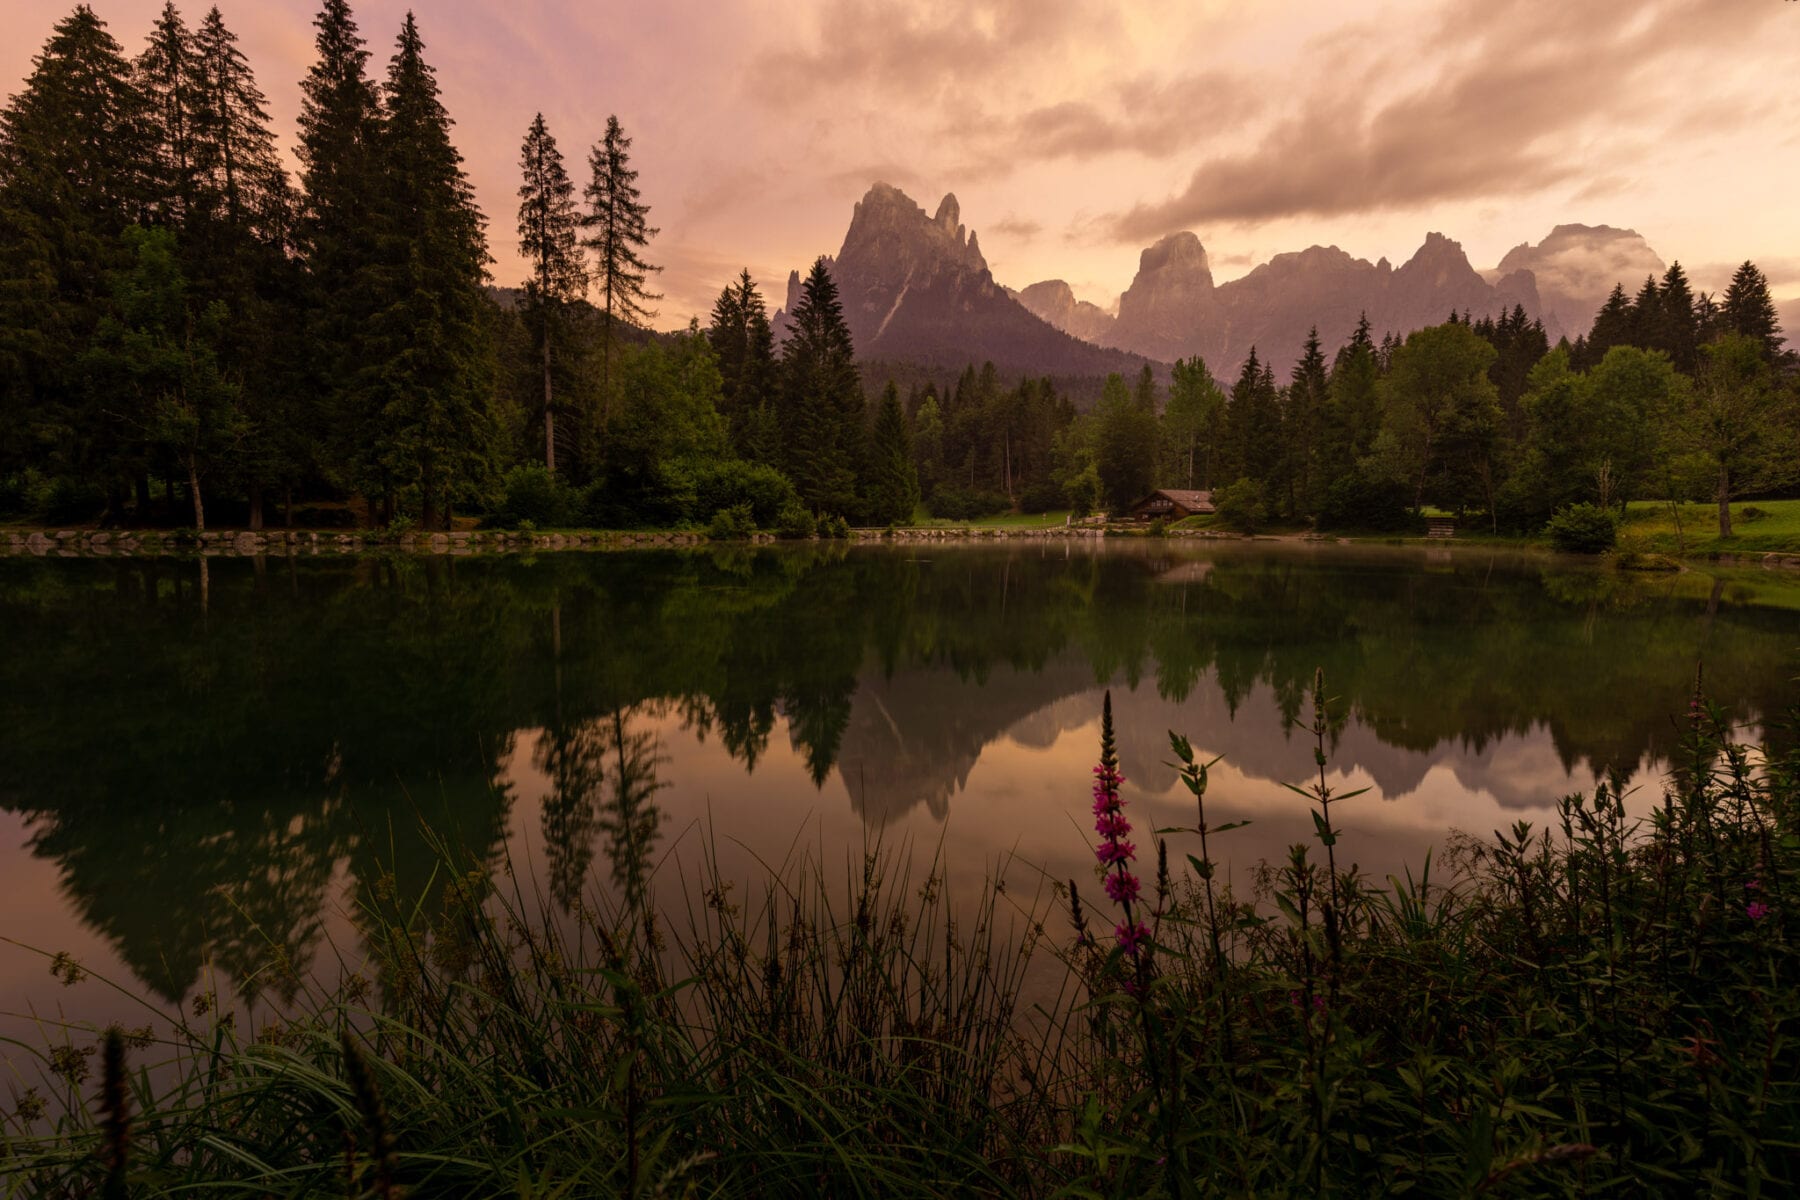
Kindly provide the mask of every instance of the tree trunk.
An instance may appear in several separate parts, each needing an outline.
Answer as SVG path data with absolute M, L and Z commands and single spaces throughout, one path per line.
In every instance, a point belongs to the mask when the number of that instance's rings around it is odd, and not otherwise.
M 283 509 L 283 517 L 284 527 L 291 529 L 293 525 L 293 504 L 292 489 L 291 485 L 284 488 Z
M 187 458 L 188 480 L 193 510 L 194 525 L 197 532 L 205 532 L 205 520 L 203 498 L 197 468 L 196 458 L 191 454 Z
M 252 483 L 249 487 L 249 505 L 248 528 L 253 531 L 261 531 L 264 527 L 263 489 L 259 483 Z
M 151 506 L 151 490 L 147 472 L 140 471 L 135 482 L 135 493 L 136 501 L 135 520 L 140 525 L 147 522 Z
M 1717 495 L 1719 534 L 1720 538 L 1729 538 L 1733 536 L 1732 531 L 1730 504 L 1731 493 L 1729 468 L 1721 463 L 1718 482 Z
M 544 413 L 546 448 L 546 469 L 553 475 L 556 469 L 555 454 L 555 431 L 552 398 L 551 355 L 547 313 L 542 338 L 542 366 L 544 401 Z

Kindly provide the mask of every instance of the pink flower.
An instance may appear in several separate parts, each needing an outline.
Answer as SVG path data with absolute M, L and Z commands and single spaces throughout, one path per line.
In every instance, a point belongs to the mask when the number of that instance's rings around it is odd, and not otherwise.
M 1142 921 L 1136 922 L 1121 922 L 1115 928 L 1115 935 L 1120 946 L 1126 954 L 1135 956 L 1140 944 L 1148 940 L 1151 932 Z
M 1116 902 L 1124 903 L 1138 899 L 1140 892 L 1140 883 L 1137 877 L 1121 870 L 1120 872 L 1108 875 L 1105 881 L 1105 889 L 1109 897 Z
M 1103 864 L 1110 866 L 1133 861 L 1135 854 L 1135 847 L 1133 843 L 1118 840 L 1115 838 L 1102 843 L 1096 850 L 1096 857 Z
M 1096 833 L 1110 839 L 1115 839 L 1131 832 L 1131 824 L 1121 813 L 1110 811 L 1097 816 L 1095 827 Z
M 1753 920 L 1761 920 L 1771 912 L 1770 906 L 1765 903 L 1758 901 L 1748 905 L 1746 909 L 1747 916 Z

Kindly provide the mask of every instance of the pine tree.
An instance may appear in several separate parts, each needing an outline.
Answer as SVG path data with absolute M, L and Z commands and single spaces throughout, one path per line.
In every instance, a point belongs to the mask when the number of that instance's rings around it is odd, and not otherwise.
M 1616 284 L 1598 313 L 1586 340 L 1584 352 L 1573 364 L 1578 369 L 1586 369 L 1604 358 L 1606 351 L 1616 345 L 1632 344 L 1633 307 L 1623 290 L 1622 284 Z
M 140 445 L 120 438 L 91 409 L 91 397 L 76 363 L 111 304 L 110 271 L 124 263 L 120 233 L 143 214 L 148 157 L 140 97 L 120 47 L 85 3 L 57 24 L 24 85 L 0 114 L 0 472 L 27 464 L 115 489 L 136 472 Z
M 249 495 L 249 527 L 262 528 L 264 487 L 279 486 L 290 497 L 314 455 L 317 436 L 315 405 L 301 404 L 304 348 L 292 334 L 300 325 L 297 267 L 290 254 L 293 197 L 268 118 L 266 100 L 217 7 L 212 8 L 193 37 L 190 143 L 192 189 L 182 235 L 193 288 L 208 300 L 222 303 L 229 315 L 219 347 L 222 365 L 242 391 L 244 432 L 234 456 L 235 473 Z
M 1319 459 L 1321 453 L 1329 389 L 1324 357 L 1316 326 L 1310 330 L 1301 358 L 1297 361 L 1287 394 L 1287 400 L 1282 420 L 1286 461 L 1282 471 L 1286 484 L 1286 510 L 1289 515 L 1316 513 L 1323 500 L 1322 480 L 1324 476 Z
M 920 498 L 919 480 L 913 460 L 911 440 L 895 383 L 890 380 L 882 396 L 870 440 L 870 468 L 866 489 L 868 517 L 872 523 L 882 525 L 909 524 Z
M 382 190 L 380 175 L 381 115 L 376 88 L 365 73 L 369 55 L 345 0 L 324 0 L 315 22 L 318 57 L 303 81 L 297 153 L 301 166 L 302 198 L 296 221 L 296 242 L 306 269 L 307 357 L 312 372 L 309 389 L 322 400 L 331 434 L 326 472 L 383 503 L 384 516 L 391 514 L 392 485 L 375 449 L 384 441 L 379 414 L 352 394 L 358 376 L 367 370 L 375 348 L 365 345 L 378 305 L 374 276 L 380 261 L 376 211 Z
M 150 130 L 156 131 L 149 166 L 150 207 L 152 219 L 175 228 L 183 227 L 194 206 L 197 172 L 192 148 L 200 78 L 196 43 L 171 0 L 167 0 L 156 21 L 147 46 L 134 65 L 134 75 Z
M 531 266 L 531 276 L 525 284 L 527 318 L 534 327 L 542 366 L 545 463 L 547 471 L 556 471 L 555 406 L 553 392 L 553 344 L 562 328 L 565 307 L 585 295 L 588 284 L 586 264 L 578 243 L 579 216 L 573 196 L 574 190 L 553 137 L 540 111 L 529 128 L 521 152 L 522 176 L 518 228 L 520 252 Z
M 1723 332 L 1738 334 L 1755 339 L 1762 345 L 1765 360 L 1773 362 L 1780 356 L 1782 341 L 1778 317 L 1766 277 L 1752 262 L 1747 260 L 1735 272 L 1722 302 L 1719 322 Z
M 1133 390 L 1133 402 L 1138 409 L 1154 417 L 1158 410 L 1158 389 L 1152 368 L 1147 361 L 1142 367 Z
M 1646 277 L 1631 305 L 1628 337 L 1625 343 L 1641 348 L 1652 348 L 1663 327 L 1663 317 L 1659 287 L 1654 275 Z
M 646 291 L 647 276 L 662 269 L 645 262 L 640 253 L 660 230 L 647 226 L 648 205 L 641 202 L 637 171 L 629 167 L 632 139 L 624 135 L 616 116 L 609 116 L 604 136 L 590 153 L 591 180 L 584 193 L 589 209 L 581 224 L 591 232 L 585 243 L 595 253 L 594 280 L 600 294 L 603 323 L 602 356 L 603 406 L 610 403 L 610 364 L 616 322 L 641 325 L 656 315 L 648 306 L 662 296 Z
M 1699 341 L 1695 299 L 1690 284 L 1680 263 L 1676 261 L 1667 269 L 1658 289 L 1658 320 L 1649 345 L 1644 348 L 1658 350 L 1668 355 L 1675 368 L 1685 374 L 1691 375 L 1695 369 Z
M 714 307 L 707 337 L 717 356 L 723 381 L 723 410 L 729 425 L 733 444 L 740 456 L 753 461 L 769 461 L 776 448 L 767 444 L 774 417 L 775 358 L 773 337 L 764 299 L 746 268 L 735 283 L 723 289 Z
M 844 515 L 854 509 L 856 496 L 854 471 L 861 429 L 862 395 L 851 336 L 844 320 L 836 286 L 822 257 L 815 262 L 802 287 L 801 297 L 790 317 L 790 332 L 784 347 L 782 367 L 783 385 L 780 419 L 783 467 L 808 506 L 821 513 Z
M 1122 377 L 1116 373 L 1108 376 L 1101 401 L 1096 409 L 1094 459 L 1103 501 L 1113 513 L 1123 513 L 1144 496 L 1154 484 L 1155 457 L 1157 429 L 1153 412 L 1146 409 L 1127 387 Z
M 488 404 L 489 351 L 483 323 L 487 256 L 482 218 L 450 135 L 451 120 L 440 102 L 434 71 L 423 59 L 423 43 L 411 13 L 403 23 L 384 89 L 386 115 L 379 144 L 382 187 L 377 196 L 378 264 L 372 283 L 378 308 L 369 328 L 368 356 L 354 384 L 358 402 L 381 417 L 370 477 L 390 489 L 417 488 L 423 526 L 434 529 L 447 522 L 456 499 L 476 493 L 492 469 L 496 428 Z

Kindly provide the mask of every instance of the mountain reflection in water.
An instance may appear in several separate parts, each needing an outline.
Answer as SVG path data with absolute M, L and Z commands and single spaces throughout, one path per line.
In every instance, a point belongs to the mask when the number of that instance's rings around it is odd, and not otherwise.
M 700 825 L 767 862 L 805 836 L 830 858 L 880 830 L 923 841 L 953 830 L 958 847 L 1041 856 L 1059 873 L 1079 868 L 1087 764 L 1101 691 L 1114 689 L 1129 794 L 1182 820 L 1165 734 L 1173 727 L 1224 760 L 1212 792 L 1265 826 L 1230 852 L 1249 862 L 1305 835 L 1278 787 L 1309 772 L 1306 687 L 1321 666 L 1340 713 L 1331 770 L 1374 789 L 1345 820 L 1410 853 L 1456 825 L 1536 812 L 1605 771 L 1634 777 L 1649 797 L 1701 659 L 1712 696 L 1755 725 L 1793 704 L 1800 584 L 1773 576 L 1632 578 L 1589 566 L 1465 550 L 1449 555 L 1326 547 L 1046 541 L 920 549 L 811 547 L 477 559 L 212 560 L 202 589 L 198 563 L 181 560 L 0 560 L 0 803 L 2 935 L 48 950 L 81 947 L 90 966 L 128 976 L 149 995 L 177 1001 L 214 969 L 245 991 L 280 1000 L 320 965 L 345 913 L 385 883 L 428 893 L 435 853 L 423 828 L 494 863 L 511 856 L 565 907 L 587 886 L 646 889 L 659 858 L 696 845 Z M 39 960 L 4 946 L 0 982 L 9 1011 L 65 1004 Z

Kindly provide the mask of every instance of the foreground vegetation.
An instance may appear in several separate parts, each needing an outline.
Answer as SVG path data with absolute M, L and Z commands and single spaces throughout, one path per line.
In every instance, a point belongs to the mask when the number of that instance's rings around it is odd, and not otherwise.
M 1295 790 L 1314 808 L 1315 842 L 1260 870 L 1254 895 L 1233 895 L 1214 870 L 1232 827 L 1207 823 L 1208 768 L 1176 734 L 1170 748 L 1193 799 L 1199 854 L 1171 864 L 1158 831 L 1130 827 L 1107 712 L 1095 782 L 1097 881 L 1070 880 L 1039 906 L 992 886 L 971 906 L 949 901 L 941 861 L 919 872 L 875 851 L 841 880 L 808 866 L 743 896 L 710 870 L 683 914 L 655 913 L 648 900 L 643 824 L 625 814 L 612 830 L 613 886 L 566 922 L 549 917 L 509 874 L 443 847 L 446 874 L 431 905 L 403 903 L 392 879 L 369 890 L 359 922 L 371 967 L 256 1031 L 210 1017 L 207 996 L 174 1034 L 71 1035 L 41 1057 L 46 1090 L 15 1096 L 3 1150 L 12 1188 L 25 1195 L 153 1195 L 198 1188 L 226 1195 L 937 1195 L 1190 1195 L 1405 1192 L 1427 1195 L 1780 1194 L 1800 1180 L 1794 887 L 1800 886 L 1800 756 L 1767 756 L 1739 743 L 1696 687 L 1666 794 L 1639 820 L 1616 785 L 1564 800 L 1550 829 L 1523 824 L 1451 846 L 1449 858 L 1381 883 L 1360 875 L 1334 821 L 1354 793 L 1334 794 L 1325 769 L 1336 718 L 1318 677 L 1311 688 L 1315 781 Z M 1021 1000 L 1033 972 L 1062 981 L 1038 1004 Z

